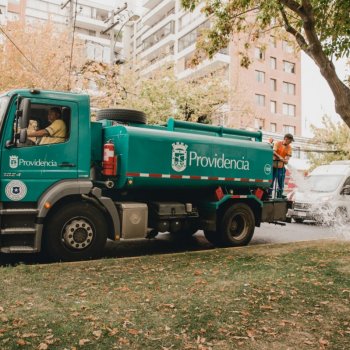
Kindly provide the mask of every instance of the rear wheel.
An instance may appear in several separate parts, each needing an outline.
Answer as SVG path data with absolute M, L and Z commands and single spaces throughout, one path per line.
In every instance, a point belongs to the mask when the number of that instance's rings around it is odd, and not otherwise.
M 224 246 L 243 246 L 248 244 L 251 240 L 253 236 L 255 227 L 255 218 L 253 213 L 250 207 L 243 203 L 239 203 L 233 205 L 226 210 L 219 225 L 219 245 Z
M 95 258 L 100 256 L 106 243 L 108 227 L 105 219 L 101 211 L 91 204 L 87 202 L 79 202 L 77 203 L 71 203 L 59 208 L 53 215 L 45 227 L 43 241 L 43 250 L 49 257 L 55 260 L 68 261 L 74 261 Z

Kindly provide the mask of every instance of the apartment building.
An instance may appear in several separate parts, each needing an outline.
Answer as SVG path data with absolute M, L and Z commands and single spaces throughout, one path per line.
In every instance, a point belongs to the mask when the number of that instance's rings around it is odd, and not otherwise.
M 230 100 L 218 115 L 217 123 L 235 127 L 261 129 L 272 132 L 283 133 L 289 132 L 295 135 L 301 135 L 300 56 L 287 41 L 279 40 L 267 34 L 263 43 L 252 45 L 250 56 L 254 59 L 248 69 L 241 67 L 239 53 L 242 49 L 242 44 L 235 38 L 228 48 L 215 55 L 212 60 L 206 60 L 194 69 L 190 64 L 196 45 L 196 41 L 202 29 L 211 26 L 209 21 L 200 11 L 199 7 L 193 13 L 182 10 L 180 0 L 147 0 L 131 1 L 115 0 L 105 1 L 79 0 L 75 8 L 75 0 L 0 0 L 0 23 L 6 23 L 7 20 L 20 19 L 36 23 L 49 20 L 63 27 L 72 28 L 74 22 L 76 35 L 85 42 L 87 58 L 108 63 L 128 61 L 145 77 L 166 63 L 173 63 L 178 79 L 192 79 L 207 75 L 220 75 L 232 89 Z M 142 17 L 136 22 L 135 14 Z
M 125 1 L 101 1 L 97 2 L 88 0 L 80 0 L 77 2 L 74 0 L 0 0 L 0 24 L 4 24 L 8 21 L 15 20 L 23 20 L 27 23 L 37 24 L 41 22 L 52 21 L 59 27 L 72 29 L 74 24 L 76 35 L 85 42 L 86 48 L 86 56 L 89 59 L 110 63 L 123 57 L 123 51 L 124 45 L 122 40 L 123 34 L 132 23 L 129 19 L 135 18 L 135 6 L 138 1 L 129 1 L 125 6 Z
M 182 10 L 180 0 L 143 0 L 144 12 L 141 19 L 134 28 L 132 45 L 130 46 L 129 57 L 138 68 L 141 74 L 146 75 L 168 62 L 174 62 L 176 75 L 180 79 L 191 79 L 210 74 L 220 74 L 228 83 L 232 90 L 230 101 L 219 116 L 218 122 L 229 126 L 262 129 L 272 132 L 283 133 L 289 132 L 295 135 L 301 135 L 301 102 L 300 55 L 286 40 L 279 40 L 275 37 L 266 34 L 264 45 L 260 43 L 251 48 L 250 56 L 254 59 L 248 69 L 241 67 L 239 52 L 242 44 L 235 38 L 226 50 L 222 50 L 211 60 L 204 61 L 196 68 L 191 67 L 191 59 L 195 49 L 197 39 L 202 29 L 210 26 L 209 20 L 202 15 L 199 7 L 192 13 Z

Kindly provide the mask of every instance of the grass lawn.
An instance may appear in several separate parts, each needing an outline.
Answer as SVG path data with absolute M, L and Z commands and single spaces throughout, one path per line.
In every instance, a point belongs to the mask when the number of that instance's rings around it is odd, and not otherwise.
M 70 349 L 230 349 L 278 350 L 289 349 L 350 349 L 350 242 L 319 241 L 279 245 L 268 245 L 175 254 L 45 265 L 23 265 L 0 268 L 0 349 Z

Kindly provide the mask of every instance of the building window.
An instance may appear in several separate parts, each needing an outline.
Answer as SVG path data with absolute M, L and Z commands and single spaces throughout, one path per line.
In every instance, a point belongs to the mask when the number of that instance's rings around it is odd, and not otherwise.
M 277 102 L 272 100 L 270 102 L 270 109 L 271 113 L 276 114 L 277 112 Z
M 153 34 L 151 35 L 143 41 L 144 49 L 145 50 L 151 47 L 156 44 L 167 36 L 174 33 L 175 27 L 175 21 L 171 21 L 165 25 Z
M 282 42 L 282 48 L 284 52 L 289 53 L 294 53 L 294 49 L 292 45 L 288 41 L 284 40 Z
M 257 82 L 261 83 L 265 83 L 265 72 L 256 70 L 255 72 L 256 80 Z
M 271 91 L 277 91 L 277 80 L 272 78 L 270 80 L 270 87 Z
M 289 116 L 295 116 L 296 112 L 296 106 L 292 104 L 283 103 L 283 114 Z
M 283 133 L 291 133 L 293 136 L 295 133 L 295 126 L 287 125 L 283 125 Z
M 266 121 L 262 118 L 255 118 L 254 122 L 254 126 L 255 128 L 260 130 L 264 128 L 265 122 Z
M 283 92 L 290 95 L 295 95 L 296 89 L 296 85 L 292 83 L 287 82 L 283 82 Z
M 270 45 L 272 48 L 276 48 L 277 46 L 277 40 L 275 36 L 270 36 Z
M 197 39 L 201 33 L 204 28 L 208 28 L 210 27 L 210 23 L 211 22 L 207 21 L 203 23 L 184 36 L 180 38 L 178 43 L 179 49 L 178 47 L 178 52 L 180 52 L 193 44 L 197 41 Z
M 288 73 L 293 73 L 294 75 L 295 71 L 295 63 L 294 63 L 287 61 L 283 61 L 283 70 Z
M 255 95 L 256 104 L 260 106 L 265 106 L 265 96 L 266 95 L 256 94 Z
M 265 55 L 264 51 L 260 48 L 256 47 L 255 50 L 255 55 L 254 53 L 255 58 L 259 60 L 263 60 L 265 59 Z
M 277 59 L 274 57 L 270 57 L 270 68 L 274 70 L 278 69 L 277 68 Z
M 270 126 L 270 131 L 273 132 L 277 132 L 277 124 L 275 123 L 271 123 Z

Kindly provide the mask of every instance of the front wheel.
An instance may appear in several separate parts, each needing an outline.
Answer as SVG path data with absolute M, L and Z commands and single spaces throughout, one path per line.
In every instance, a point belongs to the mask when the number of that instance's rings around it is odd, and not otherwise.
M 80 202 L 76 203 L 71 203 L 59 208 L 50 218 L 48 222 L 45 226 L 43 240 L 43 250 L 49 257 L 55 260 L 68 261 L 86 260 L 87 259 L 96 258 L 100 256 L 106 243 L 108 227 L 105 218 L 100 210 L 88 202 Z
M 228 247 L 229 246 L 243 246 L 248 244 L 251 240 L 253 236 L 255 227 L 255 218 L 253 213 L 250 207 L 243 203 L 239 203 L 231 206 L 226 210 L 218 226 L 219 230 L 218 231 L 219 245 Z

